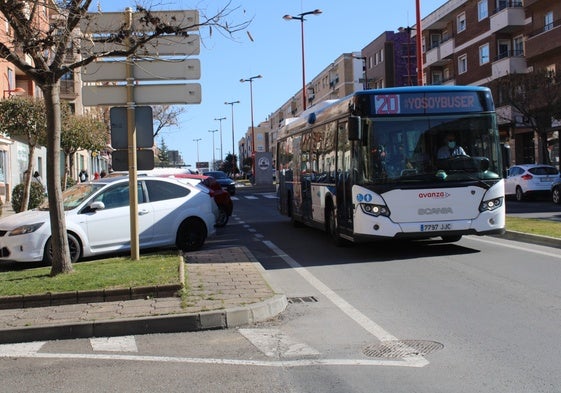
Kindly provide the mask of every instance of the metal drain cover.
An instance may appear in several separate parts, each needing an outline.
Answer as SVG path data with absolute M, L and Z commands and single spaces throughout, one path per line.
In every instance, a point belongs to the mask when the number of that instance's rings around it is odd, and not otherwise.
M 444 345 L 438 342 L 422 340 L 398 340 L 394 341 L 386 341 L 373 345 L 369 345 L 363 350 L 363 354 L 369 357 L 378 358 L 401 358 L 409 356 L 424 356 L 430 353 L 443 349 Z
M 313 296 L 304 296 L 300 297 L 291 297 L 287 298 L 287 300 L 289 304 L 306 303 L 313 303 L 318 302 L 318 299 Z

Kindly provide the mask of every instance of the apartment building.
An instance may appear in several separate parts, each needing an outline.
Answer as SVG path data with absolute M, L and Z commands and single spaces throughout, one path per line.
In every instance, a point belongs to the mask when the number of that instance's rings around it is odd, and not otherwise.
M 490 85 L 492 81 L 515 73 L 519 74 L 545 68 L 554 71 L 559 67 L 561 56 L 561 31 L 559 20 L 561 13 L 561 3 L 544 0 L 450 0 L 422 20 L 423 63 L 424 79 L 425 84 Z M 502 102 L 499 94 L 494 94 L 497 108 L 501 140 L 511 148 L 511 163 L 549 162 L 559 165 L 558 131 L 554 121 L 547 136 L 537 135 L 529 126 L 527 120 L 513 109 Z M 554 156 L 549 159 L 543 156 L 552 152 Z

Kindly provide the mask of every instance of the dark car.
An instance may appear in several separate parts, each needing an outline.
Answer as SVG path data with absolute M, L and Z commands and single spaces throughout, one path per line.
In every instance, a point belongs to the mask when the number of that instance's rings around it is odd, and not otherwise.
M 204 173 L 204 175 L 213 177 L 223 188 L 227 190 L 230 195 L 235 195 L 236 189 L 236 185 L 235 181 L 228 177 L 226 173 L 222 171 L 209 171 Z

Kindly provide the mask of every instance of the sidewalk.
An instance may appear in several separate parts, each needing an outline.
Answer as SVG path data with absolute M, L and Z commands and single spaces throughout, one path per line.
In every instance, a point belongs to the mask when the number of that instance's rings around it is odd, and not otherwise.
M 20 308 L 0 310 L 0 344 L 33 341 L 142 334 L 180 332 L 237 327 L 267 320 L 281 313 L 287 307 L 287 300 L 285 296 L 274 291 L 264 277 L 265 271 L 259 263 L 245 247 L 230 247 L 219 249 L 186 253 L 187 285 L 190 294 L 185 298 L 171 297 L 116 301 L 29 308 Z

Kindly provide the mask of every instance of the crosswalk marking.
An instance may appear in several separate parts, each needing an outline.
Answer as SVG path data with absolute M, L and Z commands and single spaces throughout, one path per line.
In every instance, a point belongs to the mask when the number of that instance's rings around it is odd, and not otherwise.
M 138 352 L 134 336 L 123 336 L 119 337 L 109 337 L 91 338 L 90 343 L 94 351 L 121 352 Z
M 252 200 L 256 200 L 261 198 L 272 199 L 278 199 L 278 197 L 276 193 L 264 193 L 262 194 L 249 195 L 237 196 L 231 196 L 231 200 L 236 201 L 238 201 L 242 199 Z
M 309 356 L 316 356 L 320 354 L 318 351 L 304 343 L 295 340 L 282 332 L 278 329 L 240 329 L 239 332 L 251 342 L 256 347 L 268 357 L 283 358 Z

